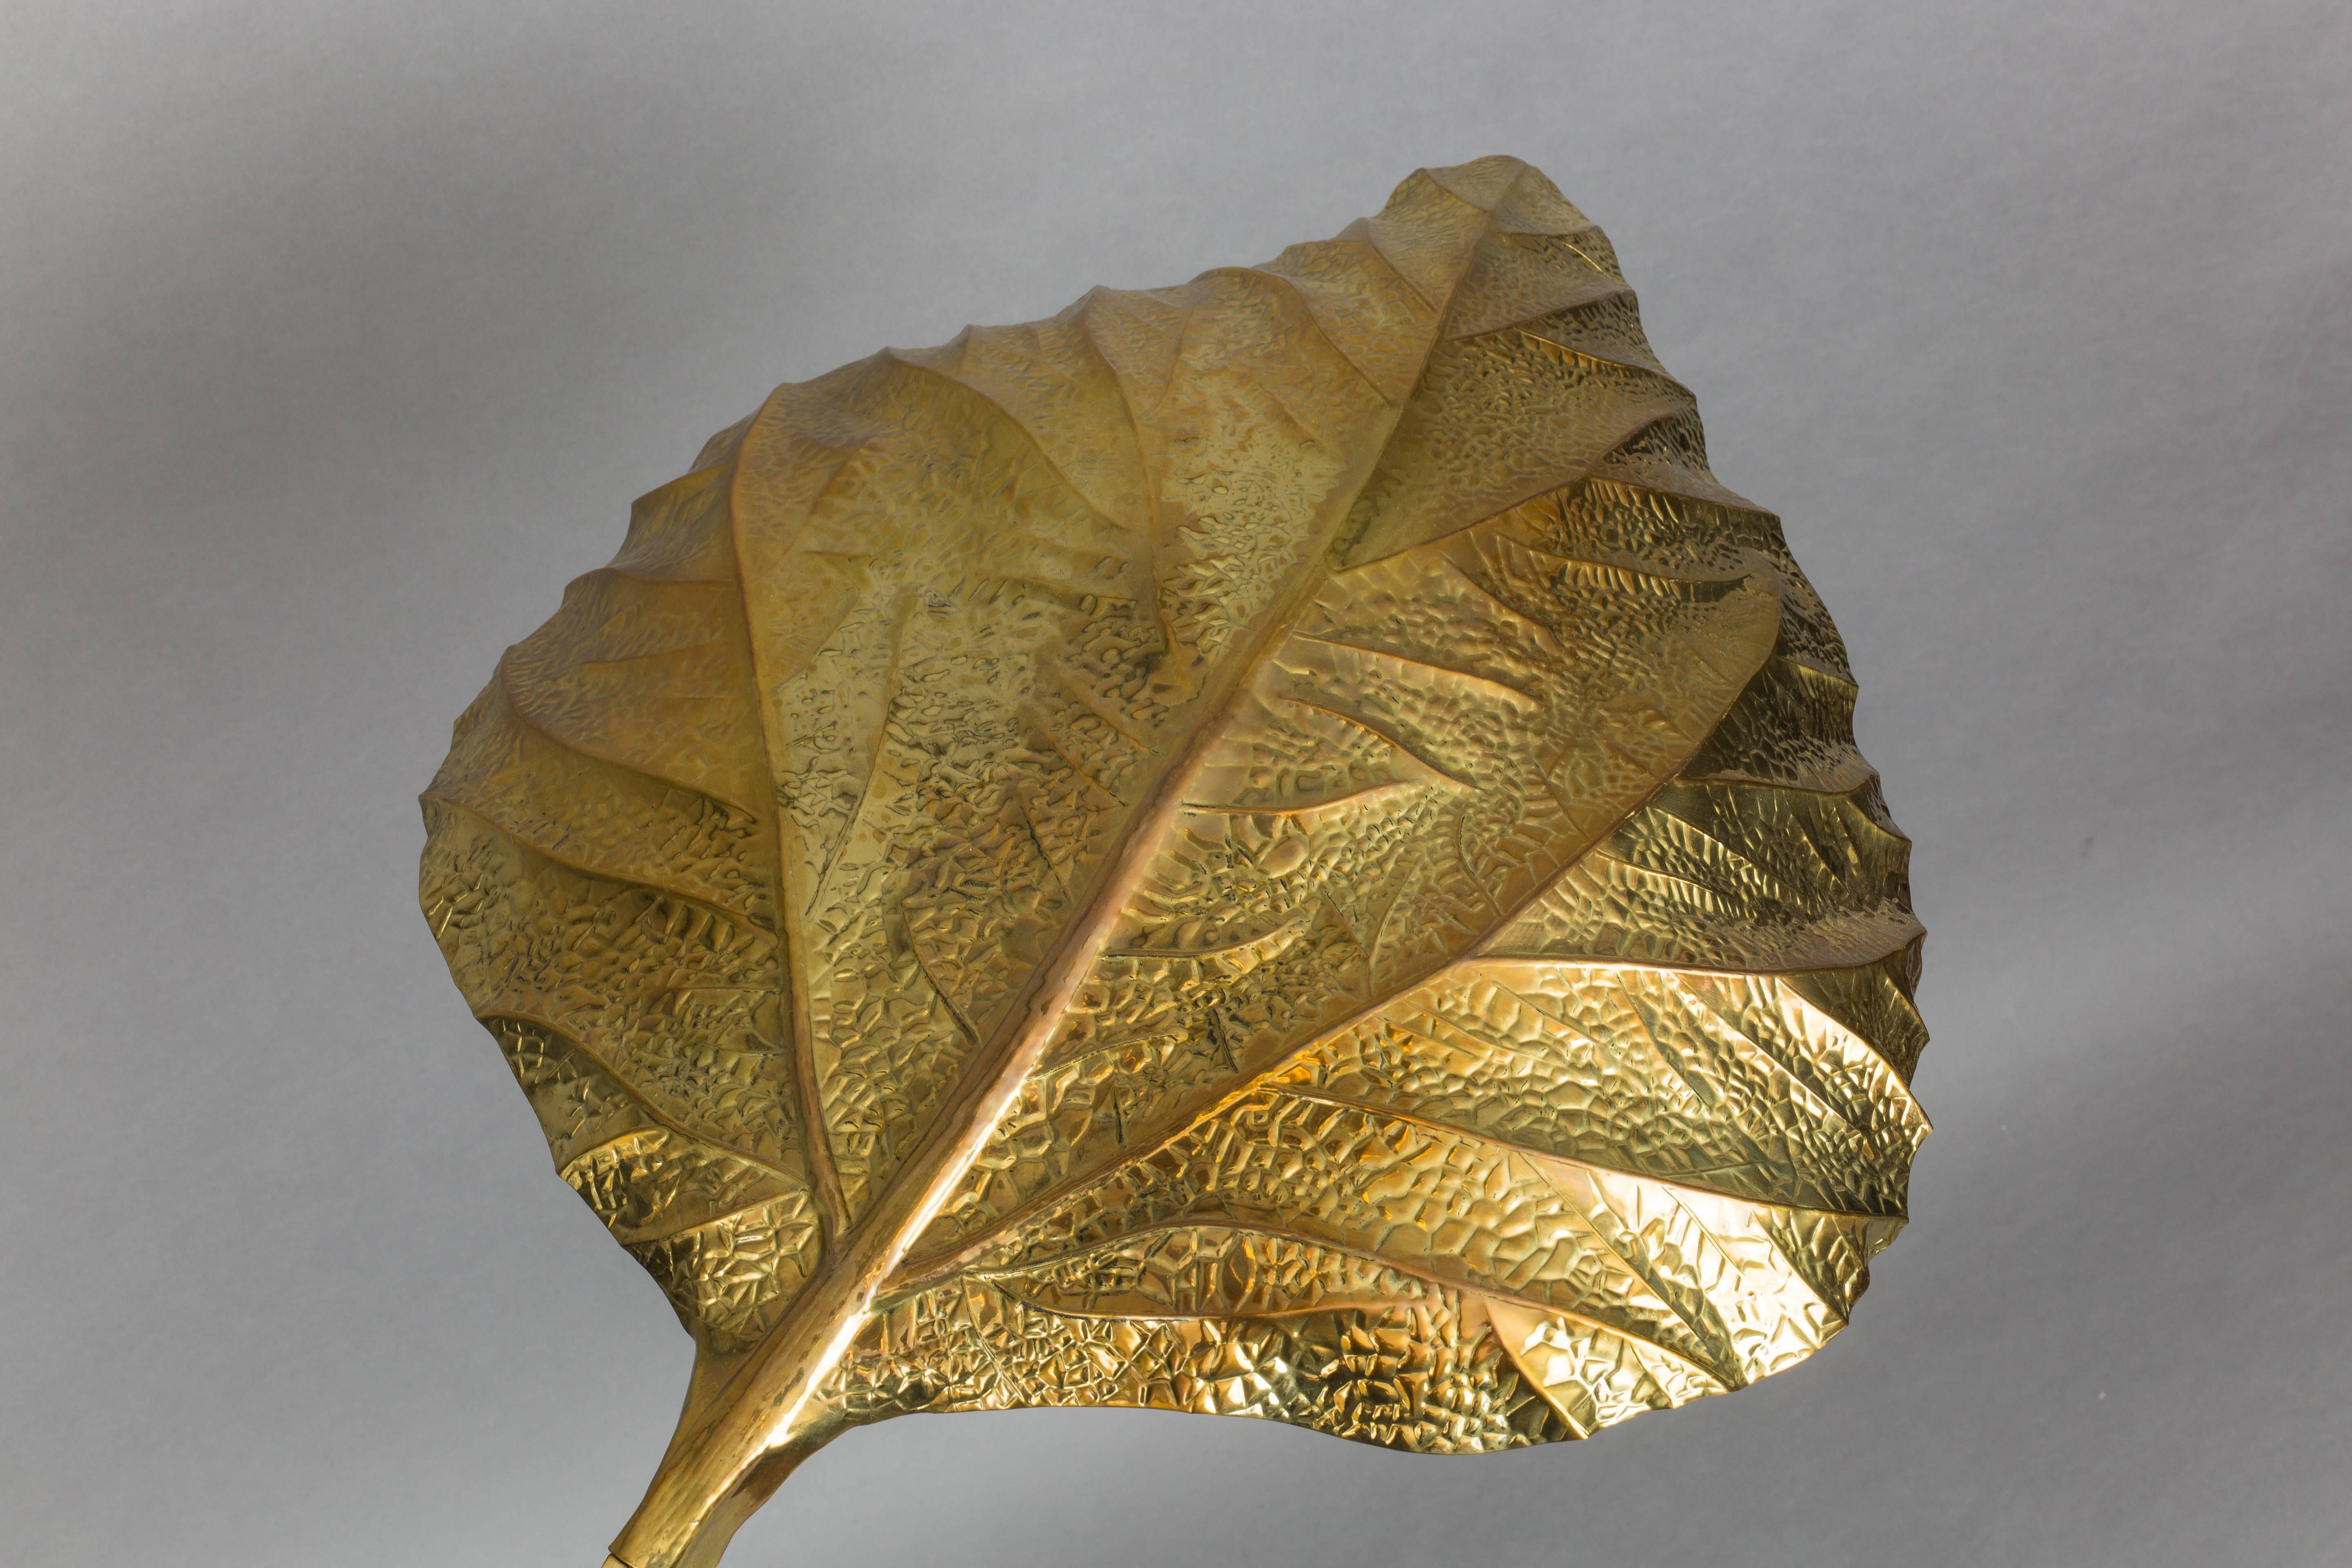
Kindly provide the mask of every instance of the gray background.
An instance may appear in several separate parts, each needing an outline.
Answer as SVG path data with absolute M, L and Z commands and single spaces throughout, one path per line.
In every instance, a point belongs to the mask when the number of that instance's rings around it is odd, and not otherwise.
M 659 1294 L 554 1177 L 527 1108 L 456 996 L 413 904 L 417 793 L 495 658 L 619 543 L 626 508 L 767 391 L 878 348 L 1050 313 L 1091 285 L 1152 286 L 1336 231 L 1416 165 L 1511 151 L 1542 166 L 1616 241 L 1663 359 L 1700 394 L 1719 474 L 1774 507 L 1853 645 L 1864 744 L 1916 844 L 1933 1043 L 1917 1081 L 1939 1128 L 1916 1168 L 1914 1218 L 1846 1336 L 1797 1372 L 1578 1447 L 1468 1461 L 1405 1458 L 1267 1425 L 1109 1411 L 907 1420 L 848 1436 L 809 1465 L 738 1541 L 732 1564 L 2186 1564 L 2343 1563 L 2352 1522 L 2352 1177 L 2348 1177 L 2352 710 L 2352 16 L 2339 3 L 2168 3 L 970 6 L 275 4 L 0 10 L 0 989 L 7 1129 L 0 1176 L 0 1553 L 19 1563 L 592 1565 L 664 1445 L 690 1358 Z

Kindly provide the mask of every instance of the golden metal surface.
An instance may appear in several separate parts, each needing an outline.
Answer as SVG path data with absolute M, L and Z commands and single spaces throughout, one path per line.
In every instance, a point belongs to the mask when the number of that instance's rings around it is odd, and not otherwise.
M 1922 934 L 1907 906 L 1906 852 L 1849 728 L 1855 689 L 1837 635 L 1769 516 L 1709 475 L 1692 396 L 1653 359 L 1608 242 L 1532 168 L 1496 158 L 1411 176 L 1379 216 L 1269 262 L 1143 293 L 1097 290 L 1055 319 L 876 357 L 777 393 L 635 510 L 623 551 L 501 662 L 427 795 L 422 901 L 457 980 L 538 1111 L 561 1173 L 662 1285 L 699 1350 L 677 1436 L 610 1562 L 624 1568 L 703 1566 L 798 1460 L 845 1428 L 908 1412 L 1105 1404 L 1265 1417 L 1416 1452 L 1475 1453 L 1570 1437 L 1783 1369 L 1837 1332 L 1903 1218 L 1907 1168 L 1927 1125 L 1906 1085 L 1925 1034 L 1910 1002 Z

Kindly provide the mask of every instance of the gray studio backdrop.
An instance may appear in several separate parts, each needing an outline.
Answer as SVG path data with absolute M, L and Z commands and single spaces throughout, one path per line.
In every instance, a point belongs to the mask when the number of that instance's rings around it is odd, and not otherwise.
M 0 1558 L 16 1563 L 587 1568 L 629 1511 L 664 1443 L 690 1357 L 660 1295 L 562 1184 L 491 1044 L 467 1017 L 413 904 L 418 793 L 496 658 L 618 545 L 627 508 L 767 392 L 873 350 L 1049 314 L 1092 285 L 1153 286 L 1337 231 L 1414 166 L 1509 151 L 1545 168 L 1619 247 L 1663 360 L 1699 395 L 1718 472 L 1774 508 L 1853 646 L 1864 743 L 1916 847 L 1932 1043 L 1917 1082 L 1938 1127 L 1917 1166 L 1913 1219 L 1846 1336 L 1799 1371 L 1578 1445 L 1484 1459 L 1412 1459 L 1253 1422 L 1102 1411 L 910 1419 L 847 1436 L 806 1468 L 740 1539 L 730 1564 L 2122 1564 L 2340 1563 L 2352 1526 L 2352 16 L 2338 3 L 1102 5 L 47 4 L 0 7 Z

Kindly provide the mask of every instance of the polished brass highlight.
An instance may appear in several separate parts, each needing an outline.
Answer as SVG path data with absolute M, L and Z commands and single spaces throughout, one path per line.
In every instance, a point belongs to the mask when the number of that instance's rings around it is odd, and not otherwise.
M 458 984 L 530 1096 L 563 1176 L 663 1286 L 698 1351 L 677 1436 L 610 1560 L 627 1568 L 704 1566 L 799 1459 L 846 1428 L 910 1412 L 1107 1404 L 1266 1417 L 1415 1452 L 1477 1453 L 1570 1437 L 1780 1371 L 1837 1332 L 1895 1231 L 1925 1121 L 1906 1083 L 1922 1042 L 1906 852 L 1849 727 L 1855 690 L 1839 637 L 1769 516 L 1709 475 L 1692 396 L 1654 360 L 1607 240 L 1534 169 L 1501 158 L 1416 174 L 1339 237 L 1157 291 L 1096 291 L 1055 319 L 875 357 L 776 393 L 635 510 L 622 552 L 499 664 L 428 793 L 421 900 Z

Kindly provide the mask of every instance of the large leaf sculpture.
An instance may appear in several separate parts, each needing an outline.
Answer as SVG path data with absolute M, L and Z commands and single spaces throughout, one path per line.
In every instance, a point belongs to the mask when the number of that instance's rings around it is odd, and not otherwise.
M 1899 836 L 1849 730 L 1854 690 L 1838 637 L 1769 516 L 1709 476 L 1692 397 L 1654 362 L 1606 240 L 1532 168 L 1496 158 L 1411 176 L 1379 216 L 1275 259 L 1150 292 L 1096 291 L 1054 320 L 882 354 L 774 395 L 636 510 L 622 552 L 501 663 L 427 795 L 423 903 L 466 998 L 505 1050 L 569 1182 L 665 1288 L 699 1352 L 677 1436 L 611 1561 L 633 1568 L 704 1564 L 800 1458 L 845 1428 L 909 1412 L 1106 1404 L 1262 1416 L 1416 1452 L 1483 1452 L 1570 1437 L 1782 1369 L 1837 1331 L 1895 1230 L 1923 1121 L 1906 1082 L 1924 1035 L 1909 1001 L 1919 952 Z

